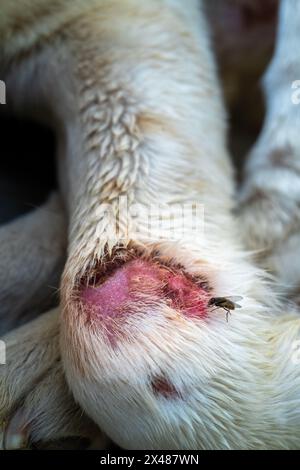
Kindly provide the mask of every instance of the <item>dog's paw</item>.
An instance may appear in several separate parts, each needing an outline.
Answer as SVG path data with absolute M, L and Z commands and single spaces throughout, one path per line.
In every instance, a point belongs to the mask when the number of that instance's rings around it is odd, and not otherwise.
M 37 448 L 80 448 L 93 447 L 104 448 L 106 444 L 106 439 L 90 419 L 85 416 L 81 410 L 75 403 L 66 384 L 61 364 L 59 350 L 58 315 L 57 311 L 51 311 L 38 319 L 15 330 L 2 339 L 6 348 L 6 357 L 5 364 L 0 365 L 0 423 L 1 427 L 0 440 L 3 449 Z

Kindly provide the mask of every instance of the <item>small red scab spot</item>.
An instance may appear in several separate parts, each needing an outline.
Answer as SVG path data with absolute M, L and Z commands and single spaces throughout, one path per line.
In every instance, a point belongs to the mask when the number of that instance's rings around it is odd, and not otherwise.
M 176 398 L 180 397 L 180 394 L 173 384 L 172 384 L 163 377 L 159 376 L 160 377 L 155 377 L 151 383 L 152 389 L 155 395 L 160 395 L 166 398 Z

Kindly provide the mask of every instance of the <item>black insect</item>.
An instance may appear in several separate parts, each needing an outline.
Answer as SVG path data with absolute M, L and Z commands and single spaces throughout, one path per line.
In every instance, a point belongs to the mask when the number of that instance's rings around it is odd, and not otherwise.
M 214 297 L 210 299 L 208 303 L 208 307 L 215 307 L 213 310 L 220 308 L 223 308 L 226 312 L 226 320 L 228 323 L 228 315 L 231 314 L 231 310 L 235 310 L 237 308 L 241 308 L 241 305 L 237 304 L 236 301 L 238 301 L 242 299 L 242 297 L 240 296 L 233 296 L 231 297 Z

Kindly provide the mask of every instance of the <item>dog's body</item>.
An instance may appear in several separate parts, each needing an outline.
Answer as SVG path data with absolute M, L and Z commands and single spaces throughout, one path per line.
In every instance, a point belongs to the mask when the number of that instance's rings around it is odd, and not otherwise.
M 57 131 L 59 141 L 58 162 L 61 193 L 67 213 L 69 225 L 68 257 L 61 286 L 60 348 L 68 384 L 76 400 L 97 425 L 119 445 L 129 448 L 294 448 L 300 446 L 300 375 L 296 354 L 299 338 L 300 319 L 295 309 L 281 304 L 265 281 L 261 271 L 249 261 L 243 251 L 238 220 L 232 215 L 234 189 L 233 174 L 226 149 L 226 119 L 203 11 L 198 1 L 171 0 L 142 2 L 135 0 L 99 0 L 50 3 L 37 0 L 26 10 L 27 2 L 4 2 L 0 26 L 1 56 L 9 93 L 17 110 L 32 109 L 37 102 Z M 6 432 L 6 446 L 14 440 L 8 436 L 25 427 L 31 441 L 50 439 L 58 432 L 64 436 L 74 424 L 75 434 L 83 433 L 81 425 L 70 415 L 68 426 L 59 428 L 59 417 L 70 404 L 62 401 L 56 410 L 49 399 L 58 395 L 63 373 L 58 365 L 59 380 L 51 379 L 57 360 L 51 338 L 58 330 L 57 318 L 47 314 L 19 331 L 28 338 L 33 325 L 50 339 L 41 346 L 45 354 L 18 356 L 18 382 L 9 362 L 0 369 L 0 417 L 8 421 L 24 395 L 30 397 Z M 205 237 L 195 234 L 191 225 L 183 237 L 150 239 L 141 234 L 147 222 L 144 211 L 123 219 L 124 214 L 119 212 L 119 198 L 125 196 L 128 204 L 175 206 L 200 202 L 205 210 Z M 225 295 L 243 296 L 242 309 L 232 315 L 228 324 L 223 311 L 208 309 L 209 299 Z M 8 338 L 8 356 L 16 354 L 12 331 Z M 113 221 L 118 220 L 118 237 L 111 237 Z M 180 223 L 180 218 L 170 212 L 166 217 Z M 36 399 L 43 415 L 33 412 Z M 87 436 L 95 430 L 87 420 Z M 160 229 L 157 219 L 153 228 Z M 44 426 L 47 419 L 54 425 Z M 107 206 L 114 218 L 108 217 Z

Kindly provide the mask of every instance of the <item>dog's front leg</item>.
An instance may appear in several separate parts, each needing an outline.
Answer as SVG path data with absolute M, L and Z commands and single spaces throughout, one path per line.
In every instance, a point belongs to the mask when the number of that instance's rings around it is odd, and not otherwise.
M 35 317 L 58 302 L 57 292 L 66 254 L 66 223 L 60 199 L 57 194 L 53 194 L 45 204 L 26 215 L 0 227 L 0 335 Z
M 266 104 L 266 115 L 264 125 L 259 138 L 249 156 L 246 166 L 245 181 L 240 194 L 242 224 L 248 246 L 255 249 L 273 249 L 292 233 L 299 230 L 300 216 L 300 140 L 299 136 L 300 120 L 299 93 L 298 87 L 300 76 L 300 62 L 299 57 L 300 35 L 300 3 L 296 0 L 281 0 L 280 5 L 278 32 L 275 52 L 263 80 L 263 86 Z
M 299 235 L 300 219 L 300 139 L 299 135 L 300 121 L 299 89 L 300 65 L 299 53 L 300 39 L 300 4 L 295 0 L 282 0 L 280 4 L 277 41 L 274 55 L 263 80 L 266 108 L 265 122 L 259 138 L 252 151 L 246 164 L 245 180 L 240 195 L 240 222 L 248 248 L 258 250 L 257 258 L 266 268 L 277 276 L 290 299 L 295 298 L 299 302 L 300 273 L 299 268 L 300 239 Z
M 229 343 L 220 339 L 229 332 L 225 314 L 209 312 L 208 301 L 214 292 L 246 293 L 244 280 L 253 270 L 238 257 L 235 243 L 234 224 L 231 215 L 232 174 L 225 148 L 225 118 L 204 18 L 197 2 L 182 3 L 174 0 L 143 2 L 133 0 L 122 2 L 102 2 L 100 9 L 81 19 L 64 32 L 72 52 L 69 71 L 74 90 L 65 109 L 72 110 L 65 121 L 67 131 L 66 158 L 61 160 L 61 189 L 66 187 L 65 198 L 70 216 L 69 253 L 62 284 L 62 328 L 61 347 L 67 379 L 76 399 L 91 417 L 121 446 L 135 448 L 157 448 L 234 447 L 231 433 L 215 442 L 214 429 L 222 429 L 215 407 L 223 407 L 216 397 L 211 406 L 214 415 L 206 421 L 214 423 L 208 433 L 198 404 L 206 399 L 202 384 L 218 364 L 220 355 L 227 358 L 231 355 Z M 206 237 L 192 225 L 198 220 L 187 217 L 184 233 L 179 211 L 194 204 L 204 205 Z M 173 220 L 174 231 L 159 232 L 159 204 L 168 209 L 161 218 L 165 224 Z M 147 232 L 149 207 L 156 211 L 151 220 L 152 235 Z M 219 394 L 212 382 L 208 395 Z M 122 210 L 122 197 L 128 208 Z M 208 364 L 207 370 L 202 370 L 200 364 Z M 212 340 L 217 331 L 221 338 Z

